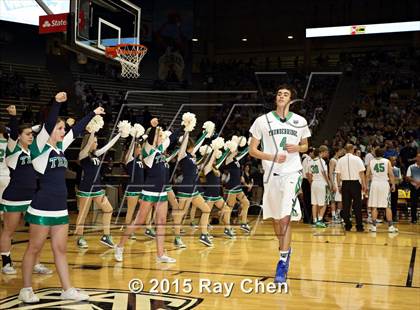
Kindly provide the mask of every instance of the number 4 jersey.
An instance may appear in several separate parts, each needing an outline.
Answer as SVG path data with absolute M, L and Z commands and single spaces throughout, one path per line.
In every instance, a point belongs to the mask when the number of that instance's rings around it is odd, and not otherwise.
M 286 161 L 280 164 L 264 160 L 262 162 L 265 173 L 268 173 L 287 174 L 302 170 L 302 166 L 300 158 L 299 152 L 291 153 L 287 153 L 286 148 L 286 144 L 299 144 L 302 139 L 312 136 L 307 125 L 307 121 L 300 115 L 290 112 L 287 115 L 285 119 L 281 119 L 275 111 L 272 111 L 257 118 L 249 130 L 253 137 L 260 140 L 261 149 L 264 153 L 275 154 L 286 154 Z

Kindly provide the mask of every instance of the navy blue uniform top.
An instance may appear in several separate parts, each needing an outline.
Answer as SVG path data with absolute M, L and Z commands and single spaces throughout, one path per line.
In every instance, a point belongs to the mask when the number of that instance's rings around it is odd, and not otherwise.
M 64 152 L 67 148 L 74 140 L 74 138 L 82 134 L 86 126 L 96 113 L 91 112 L 74 125 L 74 127 L 67 133 L 62 142 L 58 142 L 55 148 L 50 145 L 45 143 L 41 150 L 39 148 L 43 144 L 36 142 L 31 145 L 38 144 L 38 149 L 34 148 L 34 151 L 31 153 L 34 166 L 38 173 L 39 183 L 39 188 L 35 194 L 28 212 L 31 213 L 36 212 L 33 210 L 50 211 L 60 211 L 67 210 L 67 190 L 65 178 L 65 174 L 67 169 L 68 163 L 65 157 Z M 40 134 L 45 135 L 45 131 L 48 137 L 41 136 L 42 141 L 46 141 L 53 130 L 54 129 L 60 106 L 59 104 L 53 104 L 48 120 Z
M 182 159 L 179 162 L 181 166 L 182 174 L 183 178 L 181 183 L 178 187 L 178 192 L 183 193 L 192 193 L 197 190 L 198 180 L 198 170 L 197 165 L 195 161 L 195 159 L 190 153 L 186 152 L 186 156 Z
M 10 169 L 10 181 L 3 194 L 2 198 L 9 201 L 27 201 L 31 200 L 37 187 L 37 175 L 32 165 L 32 159 L 31 161 L 30 151 L 25 152 L 17 142 L 18 140 L 18 122 L 16 116 L 11 116 L 9 126 L 11 130 L 9 139 L 13 140 L 8 142 L 8 146 L 12 146 L 13 149 L 7 149 L 6 153 L 8 165 Z
M 226 165 L 226 169 L 229 173 L 230 176 L 228 181 L 226 185 L 226 189 L 231 190 L 236 189 L 240 189 L 241 187 L 241 170 L 239 161 L 235 160 L 230 163 Z
M 218 177 L 212 169 L 206 176 L 206 183 L 203 187 L 205 188 L 205 191 L 204 196 L 209 197 L 220 197 L 221 195 L 221 178 L 220 173 Z
M 99 185 L 102 184 L 102 180 L 103 170 L 101 164 L 100 166 L 101 161 L 99 157 L 95 156 L 88 156 L 79 161 L 82 168 L 83 172 L 79 187 L 79 190 L 85 192 L 96 192 L 101 190 L 103 188 Z
M 132 159 L 134 160 L 129 161 L 126 165 L 127 172 L 130 176 L 129 181 L 127 185 L 127 191 L 132 192 L 141 192 L 144 182 L 144 167 L 142 161 L 137 158 Z

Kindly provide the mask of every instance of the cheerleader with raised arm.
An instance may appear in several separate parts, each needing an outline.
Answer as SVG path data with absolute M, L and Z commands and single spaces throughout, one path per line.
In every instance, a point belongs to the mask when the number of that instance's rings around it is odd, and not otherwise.
M 4 163 L 8 165 L 10 169 L 11 179 L 3 194 L 0 203 L 0 208 L 4 213 L 3 217 L 4 225 L 0 239 L 0 250 L 2 258 L 2 273 L 7 274 L 16 274 L 17 272 L 14 267 L 11 257 L 11 244 L 12 238 L 23 216 L 31 202 L 37 186 L 37 176 L 32 164 L 30 147 L 33 142 L 33 133 L 31 124 L 23 124 L 19 126 L 16 116 L 16 107 L 12 105 L 7 108 L 10 117 L 10 121 L 9 125 L 10 131 L 9 137 L 7 142 L 6 159 Z M 39 263 L 39 256 L 38 254 L 34 267 L 33 272 L 39 274 L 51 274 L 52 270 Z
M 32 290 L 32 273 L 35 261 L 47 238 L 50 234 L 55 265 L 63 290 L 60 296 L 61 299 L 79 300 L 86 300 L 90 297 L 85 293 L 78 290 L 71 286 L 67 258 L 67 244 L 69 220 L 67 204 L 67 191 L 65 179 L 65 175 L 68 165 L 64 152 L 69 147 L 76 137 L 82 134 L 87 124 L 95 115 L 104 114 L 104 109 L 100 107 L 87 115 L 80 121 L 66 134 L 64 120 L 58 118 L 60 103 L 67 100 L 66 93 L 58 93 L 56 97 L 56 102 L 51 106 L 50 116 L 30 147 L 32 164 L 39 177 L 39 186 L 25 215 L 25 219 L 29 224 L 29 242 L 23 258 L 22 266 L 23 278 L 23 285 L 18 298 L 25 303 L 37 303 L 39 299 Z
M 156 261 L 162 263 L 173 263 L 177 260 L 166 255 L 164 251 L 164 242 L 166 225 L 167 209 L 167 191 L 165 190 L 166 176 L 166 167 L 167 163 L 164 153 L 170 144 L 170 139 L 162 129 L 158 125 L 158 118 L 151 119 L 151 126 L 142 154 L 145 167 L 146 176 L 142 193 L 142 200 L 141 205 L 133 222 L 126 230 L 118 245 L 115 248 L 115 259 L 118 261 L 123 261 L 123 256 L 124 246 L 131 234 L 136 230 L 139 225 L 144 225 L 151 208 L 155 208 L 156 239 L 157 253 Z
M 82 142 L 78 158 L 82 169 L 82 176 L 77 193 L 79 213 L 76 222 L 76 228 L 74 233 L 77 237 L 77 246 L 80 248 L 88 248 L 88 244 L 83 235 L 84 231 L 85 221 L 93 201 L 102 211 L 103 236 L 100 239 L 100 243 L 113 249 L 114 245 L 110 233 L 110 226 L 113 209 L 105 193 L 102 183 L 102 170 L 101 162 L 104 154 L 111 149 L 122 135 L 122 131 L 117 134 L 102 148 L 98 149 L 98 141 L 95 133 L 101 129 L 104 123 L 100 115 L 94 117 L 86 127 L 87 130 L 90 134 L 85 135 Z

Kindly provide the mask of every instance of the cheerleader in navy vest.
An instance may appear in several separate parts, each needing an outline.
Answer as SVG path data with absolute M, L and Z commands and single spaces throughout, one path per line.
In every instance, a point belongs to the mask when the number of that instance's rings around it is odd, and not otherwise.
M 12 104 L 7 110 L 10 116 L 10 122 L 9 127 L 11 131 L 7 142 L 6 161 L 10 168 L 11 176 L 11 180 L 4 192 L 3 198 L 0 202 L 0 208 L 4 213 L 4 226 L 0 240 L 0 250 L 2 258 L 2 272 L 5 274 L 16 274 L 16 270 L 14 269 L 10 253 L 11 247 L 11 241 L 14 233 L 18 226 L 22 216 L 29 206 L 36 190 L 37 182 L 37 177 L 31 161 L 30 145 L 33 141 L 33 132 L 30 124 L 24 124 L 18 127 L 18 122 L 16 116 L 16 108 Z M 38 255 L 34 269 L 34 273 L 45 274 L 50 274 L 53 272 L 45 266 L 39 263 L 39 257 Z
M 125 223 L 127 226 L 131 223 L 137 204 L 141 204 L 143 184 L 144 184 L 144 169 L 141 152 L 142 148 L 144 129 L 140 124 L 135 124 L 132 128 L 130 132 L 132 136 L 132 140 L 128 149 L 125 155 L 124 160 L 129 177 L 129 181 L 126 188 L 125 195 L 127 202 L 127 210 L 125 219 Z M 154 230 L 151 226 L 146 229 L 145 235 L 153 239 L 157 236 L 156 235 Z M 153 210 L 151 210 L 147 218 L 147 223 L 151 223 Z M 130 239 L 136 239 L 134 231 L 130 236 Z
M 122 135 L 121 131 L 108 142 L 105 146 L 98 150 L 98 144 L 95 134 L 103 125 L 102 117 L 98 115 L 94 117 L 86 127 L 90 133 L 83 138 L 79 155 L 79 161 L 82 168 L 82 176 L 77 194 L 78 200 L 78 207 L 79 211 L 76 223 L 75 235 L 77 235 L 77 246 L 80 248 L 88 248 L 87 242 L 83 236 L 85 220 L 88 214 L 90 207 L 93 201 L 102 211 L 103 235 L 99 241 L 104 245 L 113 248 L 114 246 L 110 233 L 110 226 L 113 209 L 108 199 L 102 186 L 102 176 L 101 157 L 110 149 L 111 149 Z
M 201 215 L 200 224 L 201 234 L 198 240 L 205 245 L 211 247 L 213 244 L 208 233 L 208 228 L 210 209 L 201 195 L 198 190 L 198 168 L 195 159 L 195 154 L 198 150 L 206 137 L 212 135 L 214 130 L 214 125 L 212 130 L 208 132 L 204 131 L 202 136 L 196 143 L 191 139 L 189 138 L 189 134 L 193 129 L 196 122 L 195 115 L 191 113 L 185 113 L 183 116 L 183 123 L 185 127 L 185 133 L 182 139 L 182 143 L 178 155 L 178 161 L 181 166 L 182 174 L 182 181 L 178 186 L 177 197 L 179 201 L 179 210 L 173 210 L 173 214 L 175 230 L 175 234 L 174 245 L 179 248 L 186 248 L 186 246 L 183 242 L 180 235 L 180 231 L 182 220 L 190 205 L 201 210 Z
M 231 142 L 234 142 L 230 148 L 230 153 L 226 159 L 225 167 L 229 174 L 228 180 L 225 186 L 224 194 L 227 196 L 226 201 L 229 207 L 229 208 L 233 209 L 238 200 L 241 206 L 240 223 L 240 229 L 247 233 L 250 233 L 251 229 L 247 222 L 248 211 L 250 203 L 246 196 L 242 191 L 241 178 L 242 175 L 240 161 L 243 158 L 248 154 L 248 146 L 239 153 L 237 149 L 238 146 L 242 147 L 246 145 L 246 141 L 245 137 L 239 137 L 233 136 Z
M 100 107 L 87 115 L 80 121 L 66 134 L 64 121 L 58 118 L 60 103 L 67 100 L 66 93 L 60 93 L 55 96 L 57 101 L 51 106 L 50 116 L 30 147 L 32 164 L 39 177 L 39 186 L 25 215 L 25 220 L 30 224 L 29 233 L 29 242 L 23 258 L 22 266 L 23 278 L 23 285 L 18 298 L 25 303 L 34 303 L 40 301 L 32 289 L 32 272 L 35 260 L 50 233 L 55 265 L 58 273 L 63 291 L 60 296 L 61 299 L 79 300 L 86 300 L 90 297 L 85 293 L 73 288 L 70 282 L 66 253 L 69 219 L 67 205 L 67 191 L 65 177 L 68 163 L 64 153 L 77 136 L 82 134 L 87 124 L 95 115 L 104 114 L 104 109 Z
M 176 260 L 166 255 L 164 251 L 164 242 L 166 225 L 167 209 L 167 193 L 165 189 L 166 185 L 166 159 L 164 152 L 170 144 L 171 140 L 158 125 L 158 118 L 151 119 L 151 126 L 148 137 L 142 152 L 143 160 L 145 167 L 146 176 L 142 193 L 142 200 L 141 205 L 135 219 L 125 232 L 119 243 L 115 248 L 115 258 L 118 262 L 123 260 L 123 248 L 129 237 L 136 229 L 140 225 L 144 225 L 148 214 L 153 206 L 155 207 L 155 223 L 157 227 L 156 234 L 156 238 L 157 254 L 156 261 L 162 263 L 175 263 Z
M 219 169 L 229 152 L 227 151 L 223 153 L 220 149 L 224 146 L 224 139 L 220 137 L 212 141 L 211 146 L 202 146 L 200 150 L 203 155 L 204 167 L 202 171 L 203 180 L 204 196 L 203 196 L 211 211 L 214 206 L 220 210 L 221 210 L 221 222 L 225 225 L 224 232 L 225 236 L 231 239 L 235 237 L 234 233 L 230 226 L 231 209 L 226 204 L 221 194 L 221 173 Z

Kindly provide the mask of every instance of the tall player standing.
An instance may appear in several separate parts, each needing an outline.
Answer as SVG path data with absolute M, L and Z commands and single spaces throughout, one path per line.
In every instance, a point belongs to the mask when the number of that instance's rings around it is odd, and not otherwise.
M 249 152 L 251 156 L 262 160 L 264 174 L 263 219 L 273 218 L 273 227 L 279 242 L 280 259 L 278 263 L 274 283 L 286 283 L 291 253 L 291 231 L 290 220 L 300 220 L 301 214 L 299 203 L 297 197 L 302 181 L 302 166 L 299 154 L 308 151 L 308 139 L 311 135 L 306 120 L 302 117 L 289 111 L 289 107 L 296 95 L 296 91 L 290 85 L 280 85 L 276 91 L 275 105 L 276 109 L 257 118 L 249 130 L 252 135 Z M 261 151 L 257 148 L 262 144 Z

